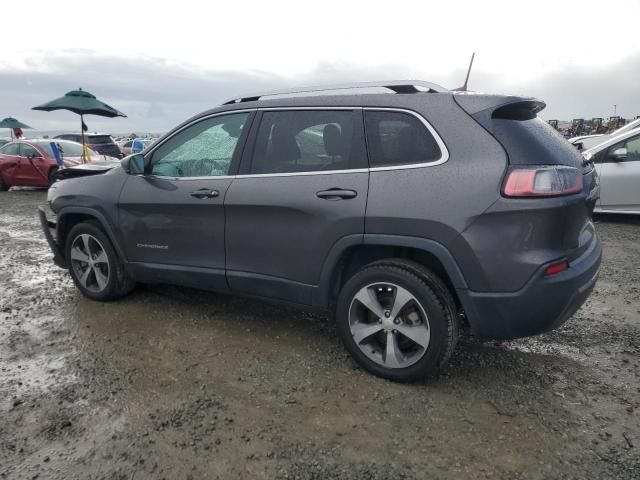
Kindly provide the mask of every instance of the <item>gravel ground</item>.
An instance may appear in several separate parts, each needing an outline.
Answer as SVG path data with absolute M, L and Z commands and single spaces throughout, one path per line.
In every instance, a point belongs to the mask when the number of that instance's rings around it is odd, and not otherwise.
M 18 190 L 0 194 L 0 478 L 119 479 L 281 478 L 298 479 L 478 479 L 640 479 L 640 219 L 598 217 L 598 228 L 606 250 L 600 281 L 589 301 L 566 325 L 554 332 L 531 339 L 498 343 L 463 337 L 449 366 L 436 378 L 413 385 L 394 384 L 371 376 L 359 369 L 341 347 L 330 319 L 256 301 L 167 286 L 139 289 L 122 301 L 102 305 L 79 296 L 67 274 L 53 265 L 34 211 L 45 199 L 45 191 Z

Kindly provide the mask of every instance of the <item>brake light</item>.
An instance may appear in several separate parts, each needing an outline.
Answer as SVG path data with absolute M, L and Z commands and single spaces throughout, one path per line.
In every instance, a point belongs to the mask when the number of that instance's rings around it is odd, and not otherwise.
M 510 171 L 505 182 L 503 190 L 503 194 L 508 197 L 536 197 L 557 196 L 573 194 L 581 191 L 583 187 L 581 170 L 571 167 L 558 166 L 552 167 L 544 166 L 546 167 L 534 167 L 514 169 Z
M 544 270 L 544 276 L 549 276 L 557 274 L 567 270 L 569 267 L 569 265 L 567 261 L 560 261 L 562 262 L 557 262 L 550 265 Z

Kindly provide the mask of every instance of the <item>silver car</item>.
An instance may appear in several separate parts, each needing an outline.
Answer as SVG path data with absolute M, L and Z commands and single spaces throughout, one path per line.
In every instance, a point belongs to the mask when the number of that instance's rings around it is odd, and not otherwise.
M 601 181 L 601 196 L 596 205 L 595 212 L 640 214 L 640 127 L 614 137 L 603 143 L 583 152 L 585 159 L 594 162 Z

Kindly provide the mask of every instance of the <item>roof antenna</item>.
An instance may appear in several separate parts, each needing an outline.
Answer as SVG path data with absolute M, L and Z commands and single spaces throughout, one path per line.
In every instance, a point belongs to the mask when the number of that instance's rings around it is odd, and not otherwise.
M 475 55 L 475 52 L 473 52 L 472 55 L 470 62 L 465 80 L 464 85 L 458 88 L 454 89 L 454 91 L 467 91 L 468 89 L 468 82 L 470 74 L 474 59 Z

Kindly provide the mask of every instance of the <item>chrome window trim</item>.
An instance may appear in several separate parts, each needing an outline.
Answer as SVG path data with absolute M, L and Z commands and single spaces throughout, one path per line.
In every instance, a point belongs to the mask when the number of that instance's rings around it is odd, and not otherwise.
M 449 152 L 443 140 L 430 123 L 420 114 L 416 111 L 404 108 L 392 107 L 334 106 L 296 106 L 294 107 L 265 107 L 231 110 L 213 113 L 199 118 L 187 124 L 170 136 L 166 138 L 161 142 L 153 145 L 151 149 L 144 155 L 150 155 L 165 142 L 196 123 L 218 116 L 249 112 L 268 111 L 297 110 L 301 111 L 310 110 L 350 110 L 373 111 L 390 111 L 408 114 L 417 118 L 427 129 L 434 138 L 441 151 L 441 157 L 434 161 L 389 166 L 352 169 L 300 172 L 231 175 L 219 176 L 177 177 L 150 175 L 155 178 L 181 181 L 193 180 L 231 179 L 254 178 L 283 177 L 359 173 L 400 170 L 432 167 L 443 164 L 449 160 Z

